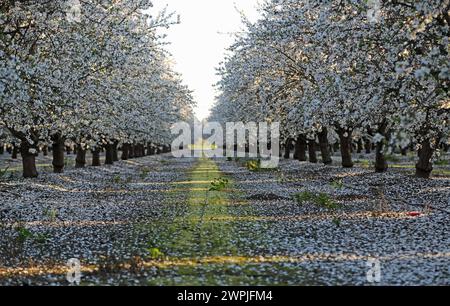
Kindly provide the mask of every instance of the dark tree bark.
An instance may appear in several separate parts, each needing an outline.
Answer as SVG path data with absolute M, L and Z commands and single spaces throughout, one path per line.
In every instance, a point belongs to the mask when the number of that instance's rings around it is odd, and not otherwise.
M 6 150 L 8 154 L 12 154 L 12 149 L 11 145 L 8 145 L 6 148 Z
M 43 156 L 48 156 L 48 147 L 46 144 L 42 149 Z
M 309 139 L 308 142 L 308 148 L 309 162 L 312 163 L 317 163 L 318 161 L 316 153 L 316 144 L 315 140 Z
M 147 155 L 149 156 L 153 155 L 153 151 L 152 144 L 150 143 L 148 144 L 147 145 Z
M 53 172 L 56 173 L 63 173 L 64 167 L 64 139 L 60 137 L 62 136 L 57 135 L 53 137 L 52 152 L 53 159 L 52 163 L 53 167 Z
M 35 159 L 36 155 L 37 154 L 30 153 L 30 149 L 32 149 L 32 148 L 28 142 L 28 141 L 23 140 L 21 143 L 20 149 L 21 153 L 23 169 L 23 177 L 26 178 L 34 178 L 38 176 Z
M 0 142 L 0 154 L 3 155 L 4 153 L 4 144 Z
M 77 145 L 76 162 L 75 168 L 84 168 L 86 164 L 86 150 L 83 149 L 81 145 Z
M 105 145 L 105 153 L 106 151 L 105 158 L 105 165 L 112 165 L 114 163 L 114 159 L 113 144 L 109 143 Z
M 292 140 L 291 138 L 287 138 L 285 142 L 284 154 L 284 158 L 287 159 L 291 158 L 290 157 L 291 147 Z
M 326 165 L 330 165 L 332 164 L 332 160 L 331 156 L 330 147 L 328 139 L 328 130 L 324 127 L 320 133 L 318 133 L 318 137 L 322 158 L 322 162 Z
M 433 165 L 431 160 L 434 150 L 431 145 L 430 139 L 426 139 L 420 143 L 421 147 L 418 152 L 419 160 L 417 164 L 416 165 L 416 177 L 423 178 L 430 178 L 431 173 L 433 169 Z
M 129 145 L 128 154 L 128 158 L 131 159 L 136 157 L 135 154 L 135 145 L 131 144 Z
M 384 144 L 381 140 L 380 142 L 376 143 L 376 154 L 375 167 L 375 171 L 378 173 L 382 173 L 387 171 L 388 167 L 387 161 L 386 161 L 384 153 Z M 387 127 L 387 123 L 383 122 L 380 126 L 377 132 L 387 138 L 387 134 L 386 131 Z
M 95 167 L 101 166 L 100 155 L 100 149 L 98 148 L 96 148 L 92 150 L 92 166 Z
M 118 152 L 118 141 L 114 141 L 113 144 L 113 161 L 115 162 L 119 161 Z
M 67 155 L 71 155 L 72 153 L 71 147 L 70 146 L 66 146 L 66 153 Z
M 148 155 L 147 152 L 147 145 L 145 144 L 141 144 L 142 156 L 144 157 Z
M 18 157 L 18 153 L 19 149 L 17 145 L 15 144 L 14 145 L 13 143 L 12 154 L 11 158 L 13 159 L 17 159 Z
M 388 164 L 385 158 L 384 152 L 384 146 L 383 142 L 378 142 L 376 145 L 376 155 L 375 166 L 375 170 L 377 173 L 381 173 L 386 172 L 388 168 Z
M 295 146 L 296 155 L 298 160 L 301 161 L 305 161 L 307 160 L 306 155 L 307 145 L 307 141 L 305 135 L 302 134 L 298 136 Z
M 355 165 L 354 164 L 352 160 L 351 148 L 352 140 L 352 130 L 350 129 L 346 129 L 340 128 L 336 130 L 339 136 L 340 142 L 340 146 L 342 161 L 342 166 L 345 168 L 351 168 Z
M 364 141 L 365 152 L 366 154 L 370 154 L 371 153 L 371 149 L 372 145 L 370 139 L 366 138 Z
M 357 143 L 357 152 L 358 154 L 362 153 L 363 149 L 363 143 L 362 139 L 359 139 Z
M 133 154 L 134 158 L 139 158 L 140 156 L 140 149 L 138 144 L 134 144 L 136 145 L 133 145 Z
M 125 143 L 123 144 L 122 145 L 122 152 L 121 159 L 124 160 L 128 160 L 129 158 L 129 149 L 130 145 Z

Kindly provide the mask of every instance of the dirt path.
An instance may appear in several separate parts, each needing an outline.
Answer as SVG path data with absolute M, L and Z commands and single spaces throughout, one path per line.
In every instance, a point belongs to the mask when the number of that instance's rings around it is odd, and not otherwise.
M 233 186 L 233 181 L 221 172 L 215 162 L 209 159 L 200 159 L 188 172 L 190 176 L 190 185 L 187 200 L 188 207 L 186 213 L 167 225 L 162 224 L 149 233 L 153 238 L 153 249 L 160 253 L 165 259 L 153 264 L 159 267 L 158 272 L 148 279 L 148 284 L 155 285 L 251 285 L 304 283 L 305 280 L 298 265 L 292 263 L 292 258 L 277 256 L 266 256 L 258 255 L 252 250 L 260 239 L 271 240 L 264 236 L 265 222 L 251 222 L 246 216 L 251 215 L 251 207 L 244 201 L 236 201 L 229 195 L 239 193 Z

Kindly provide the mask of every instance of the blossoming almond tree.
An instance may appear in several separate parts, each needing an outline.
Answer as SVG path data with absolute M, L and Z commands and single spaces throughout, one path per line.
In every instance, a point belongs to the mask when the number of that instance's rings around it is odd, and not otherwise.
M 248 32 L 238 38 L 223 66 L 218 72 L 223 76 L 219 86 L 221 95 L 212 115 L 217 118 L 224 117 L 235 121 L 244 120 L 249 113 L 262 118 L 276 117 L 284 124 L 285 134 L 291 137 L 298 135 L 299 150 L 304 152 L 306 136 L 313 140 L 309 142 L 313 147 L 316 133 L 323 144 L 321 148 L 324 161 L 328 160 L 327 147 L 328 130 L 339 136 L 343 167 L 352 167 L 351 148 L 354 136 L 371 140 L 376 146 L 375 170 L 381 172 L 386 171 L 387 167 L 384 152 L 399 144 L 403 149 L 411 140 L 418 145 L 419 160 L 417 166 L 417 176 L 426 177 L 430 176 L 433 153 L 441 141 L 448 139 L 449 132 L 448 89 L 448 58 L 449 1 L 432 1 L 425 3 L 414 3 L 394 1 L 383 1 L 374 16 L 370 15 L 371 7 L 365 3 L 352 1 L 329 1 L 271 0 L 262 5 L 262 18 L 254 24 L 247 23 Z M 310 148 L 310 156 L 315 156 L 315 148 Z
M 84 1 L 76 19 L 68 18 L 67 2 L 61 1 L 7 1 L 1 5 L 0 28 L 0 125 L 20 141 L 25 177 L 36 177 L 35 156 L 39 147 L 52 144 L 54 172 L 61 172 L 64 166 L 64 142 L 73 141 L 80 150 L 79 165 L 83 165 L 83 151 L 90 147 L 98 155 L 98 147 L 105 145 L 110 152 L 110 144 L 131 141 L 148 142 L 157 137 L 159 142 L 167 141 L 165 130 L 170 122 L 158 125 L 153 124 L 158 116 L 163 120 L 177 118 L 173 114 L 182 108 L 192 113 L 192 100 L 189 90 L 182 86 L 178 76 L 167 65 L 168 57 L 163 49 L 163 43 L 157 33 L 158 27 L 167 27 L 172 24 L 171 15 L 160 14 L 157 18 L 150 18 L 141 11 L 151 5 L 150 1 L 135 0 L 119 1 L 106 1 L 93 0 Z M 164 111 L 168 112 L 168 116 L 164 116 Z

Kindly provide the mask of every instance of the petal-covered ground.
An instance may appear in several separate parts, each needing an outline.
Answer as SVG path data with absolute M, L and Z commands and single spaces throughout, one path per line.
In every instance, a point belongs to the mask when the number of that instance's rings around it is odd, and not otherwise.
M 169 154 L 117 162 L 114 166 L 90 167 L 80 170 L 73 169 L 70 158 L 65 174 L 50 174 L 48 160 L 40 160 L 42 173 L 38 179 L 23 181 L 15 171 L 0 178 L 0 284 L 67 284 L 68 259 L 75 258 L 81 260 L 82 284 L 145 285 L 371 285 L 367 278 L 369 259 L 378 260 L 382 285 L 450 284 L 450 172 L 448 166 L 438 167 L 435 177 L 429 181 L 412 177 L 413 165 L 409 159 L 394 161 L 394 167 L 385 174 L 376 174 L 370 168 L 370 156 L 362 156 L 354 168 L 345 170 L 338 166 L 326 166 L 282 159 L 279 169 L 269 170 L 248 167 L 247 160 L 194 158 L 174 159 Z M 10 171 L 19 168 L 14 162 L 3 158 L 2 165 L 10 164 Z

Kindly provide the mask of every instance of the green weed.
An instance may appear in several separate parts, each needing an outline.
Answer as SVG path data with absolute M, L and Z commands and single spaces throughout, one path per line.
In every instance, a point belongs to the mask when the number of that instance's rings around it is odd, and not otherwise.
M 229 184 L 229 180 L 225 178 L 215 178 L 211 183 L 211 187 L 210 185 L 209 191 L 220 191 L 226 188 Z
M 334 210 L 340 207 L 339 206 L 339 205 L 330 198 L 330 196 L 324 193 L 315 194 L 311 192 L 307 191 L 304 192 L 295 194 L 294 197 L 297 202 L 297 203 L 302 204 L 309 202 L 319 207 L 328 209 L 329 210 Z
M 334 188 L 336 189 L 340 189 L 344 188 L 344 184 L 343 179 L 338 179 L 333 181 L 329 184 Z

